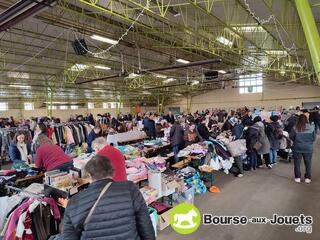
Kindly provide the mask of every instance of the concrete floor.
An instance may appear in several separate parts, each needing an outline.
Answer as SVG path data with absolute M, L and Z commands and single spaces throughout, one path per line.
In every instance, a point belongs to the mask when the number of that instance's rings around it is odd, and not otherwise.
M 158 239 L 161 240 L 199 239 L 204 240 L 262 240 L 320 240 L 320 139 L 317 140 L 313 157 L 312 176 L 312 183 L 309 185 L 302 183 L 298 184 L 293 181 L 293 163 L 289 163 L 280 160 L 280 163 L 271 170 L 265 168 L 250 172 L 245 172 L 244 178 L 236 178 L 231 175 L 227 175 L 223 173 L 218 173 L 216 177 L 215 185 L 220 188 L 221 193 L 208 193 L 203 196 L 196 196 L 195 200 L 195 204 L 199 209 L 201 213 L 209 213 L 219 216 L 231 216 L 242 215 L 250 217 L 254 216 L 258 216 L 271 218 L 274 213 L 281 215 L 297 215 L 301 214 L 313 216 L 313 225 L 312 234 L 300 233 L 295 233 L 295 226 L 281 226 L 249 224 L 245 226 L 201 226 L 196 232 L 191 235 L 180 235 L 174 232 L 170 226 L 158 233 Z M 304 175 L 304 165 L 301 165 L 302 172 Z

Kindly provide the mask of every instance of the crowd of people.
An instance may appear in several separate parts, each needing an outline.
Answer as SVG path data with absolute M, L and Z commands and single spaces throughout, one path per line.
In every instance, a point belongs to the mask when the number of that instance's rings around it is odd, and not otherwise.
M 294 174 L 296 182 L 301 182 L 301 177 L 300 164 L 303 157 L 306 168 L 305 183 L 311 183 L 311 162 L 313 150 L 313 144 L 316 138 L 316 133 L 320 126 L 320 121 L 319 106 L 309 111 L 298 107 L 294 110 L 282 110 L 271 114 L 266 120 L 262 118 L 264 110 L 257 111 L 256 109 L 250 110 L 246 107 L 229 113 L 224 110 L 216 109 L 211 111 L 207 110 L 191 114 L 174 116 L 170 111 L 167 115 L 160 116 L 150 113 L 146 113 L 143 117 L 143 123 L 144 129 L 150 138 L 161 137 L 166 134 L 166 128 L 171 143 L 173 152 L 175 157 L 175 161 L 179 160 L 178 155 L 179 151 L 188 145 L 201 141 L 213 141 L 221 132 L 230 131 L 235 140 L 240 139 L 245 139 L 247 150 L 246 154 L 249 162 L 248 170 L 255 170 L 262 167 L 264 163 L 268 169 L 272 169 L 277 163 L 280 139 L 287 138 L 292 144 L 292 157 L 294 161 Z M 244 173 L 241 158 L 235 156 L 235 164 L 239 171 L 237 176 L 242 177 Z
M 124 123 L 129 121 L 132 126 L 140 127 L 150 139 L 161 138 L 170 142 L 174 156 L 174 162 L 179 161 L 178 152 L 188 145 L 202 141 L 214 141 L 221 132 L 228 132 L 233 136 L 233 140 L 245 139 L 246 143 L 247 170 L 253 171 L 265 164 L 267 168 L 271 169 L 277 164 L 280 139 L 287 136 L 292 143 L 291 148 L 293 152 L 295 182 L 302 182 L 300 164 L 303 158 L 306 170 L 304 177 L 305 183 L 311 183 L 311 173 L 313 146 L 320 123 L 319 107 L 309 111 L 298 108 L 289 111 L 283 110 L 272 114 L 266 119 L 263 110 L 250 110 L 246 107 L 229 112 L 220 109 L 203 111 L 192 114 L 174 114 L 170 112 L 166 114 L 140 113 L 135 116 L 121 115 L 116 118 L 109 114 L 99 115 L 95 120 L 92 115 L 87 115 L 86 120 L 92 124 L 92 131 L 88 134 L 86 152 L 92 153 L 94 157 L 87 163 L 85 168 L 90 177 L 91 181 L 90 187 L 69 200 L 59 199 L 60 204 L 66 207 L 63 230 L 61 235 L 62 239 L 98 238 L 111 239 L 119 235 L 124 239 L 155 239 L 155 235 L 145 202 L 137 186 L 127 180 L 125 161 L 125 157 L 117 148 L 107 143 L 106 135 L 125 130 Z M 46 171 L 57 170 L 65 171 L 71 169 L 73 165 L 72 158 L 50 139 L 50 130 L 43 121 L 34 121 L 29 122 L 24 121 L 23 124 L 32 130 L 32 146 L 26 142 L 24 133 L 18 131 L 10 148 L 9 154 L 12 161 L 34 163 L 36 167 Z M 240 177 L 244 176 L 243 156 L 234 158 L 234 163 L 238 171 L 236 176 Z M 107 131 L 102 132 L 102 123 L 108 126 Z M 73 117 L 69 121 L 77 121 L 83 118 Z M 96 209 L 98 202 L 102 202 L 97 209 Z M 92 214 L 97 210 L 100 214 Z M 116 228 L 113 221 L 117 221 Z M 112 208 L 104 207 L 112 205 Z
M 118 117 L 112 116 L 108 113 L 98 116 L 95 120 L 91 113 L 86 116 L 72 116 L 68 121 L 87 121 L 94 127 L 88 135 L 85 148 L 88 153 L 94 152 L 93 143 L 95 139 L 104 138 L 109 134 L 131 130 L 133 126 L 140 126 L 150 139 L 163 138 L 170 142 L 174 156 L 174 162 L 179 161 L 178 153 L 183 148 L 194 143 L 205 141 L 212 141 L 222 132 L 229 131 L 232 135 L 234 140 L 245 139 L 247 151 L 246 155 L 249 163 L 248 170 L 256 170 L 264 165 L 271 170 L 277 163 L 277 156 L 281 138 L 288 137 L 292 143 L 295 182 L 301 182 L 300 162 L 303 158 L 306 167 L 305 182 L 311 183 L 311 162 L 313 150 L 313 143 L 316 137 L 316 133 L 320 126 L 320 116 L 318 106 L 309 111 L 298 107 L 294 110 L 282 110 L 272 114 L 268 119 L 264 118 L 264 110 L 249 109 L 245 107 L 229 112 L 219 109 L 198 111 L 192 114 L 174 114 L 170 111 L 168 114 L 140 113 L 135 116 L 128 113 L 124 115 L 120 113 Z M 48 169 L 65 169 L 71 166 L 71 159 L 57 146 L 50 141 L 50 134 L 45 122 L 52 121 L 61 122 L 57 119 L 40 118 L 20 122 L 31 130 L 33 139 L 31 145 L 25 141 L 24 133 L 18 131 L 9 149 L 9 157 L 14 162 L 35 162 L 36 166 Z M 241 157 L 235 157 L 235 164 L 239 171 L 237 176 L 242 177 L 244 173 L 242 159 Z M 102 123 L 109 127 L 102 132 Z M 10 123 L 17 126 L 13 118 L 10 118 Z M 128 121 L 130 126 L 128 130 Z

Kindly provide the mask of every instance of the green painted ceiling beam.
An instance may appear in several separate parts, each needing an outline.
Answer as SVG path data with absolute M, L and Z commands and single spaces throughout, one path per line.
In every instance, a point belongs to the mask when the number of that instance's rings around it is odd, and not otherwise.
M 318 78 L 319 83 L 320 81 L 320 39 L 318 30 L 316 26 L 314 18 L 309 2 L 309 0 L 295 0 L 296 5 L 300 18 L 305 34 L 310 52 L 316 74 Z

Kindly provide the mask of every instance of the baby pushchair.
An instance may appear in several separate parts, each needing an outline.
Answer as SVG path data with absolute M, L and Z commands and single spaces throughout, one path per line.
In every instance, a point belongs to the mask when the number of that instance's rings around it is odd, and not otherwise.
M 283 131 L 283 135 L 281 139 L 280 140 L 280 147 L 278 152 L 278 156 L 284 159 L 289 162 L 291 162 L 292 156 L 292 150 L 291 148 L 293 143 L 291 139 L 289 137 L 289 133 L 285 131 Z

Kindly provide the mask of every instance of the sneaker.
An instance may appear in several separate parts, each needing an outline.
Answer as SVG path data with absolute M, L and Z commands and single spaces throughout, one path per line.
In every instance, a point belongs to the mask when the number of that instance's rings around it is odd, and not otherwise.
M 276 165 L 279 163 L 276 162 L 272 164 Z
M 302 182 L 301 181 L 301 179 L 299 178 L 295 178 L 295 182 L 298 183 Z
M 270 163 L 268 166 L 269 169 L 272 169 L 272 165 Z
M 237 178 L 238 177 L 243 177 L 245 175 L 241 174 L 238 174 Z
M 263 166 L 262 165 L 258 165 L 257 168 L 263 168 Z
M 311 179 L 307 178 L 305 179 L 305 183 L 310 184 L 311 183 Z

